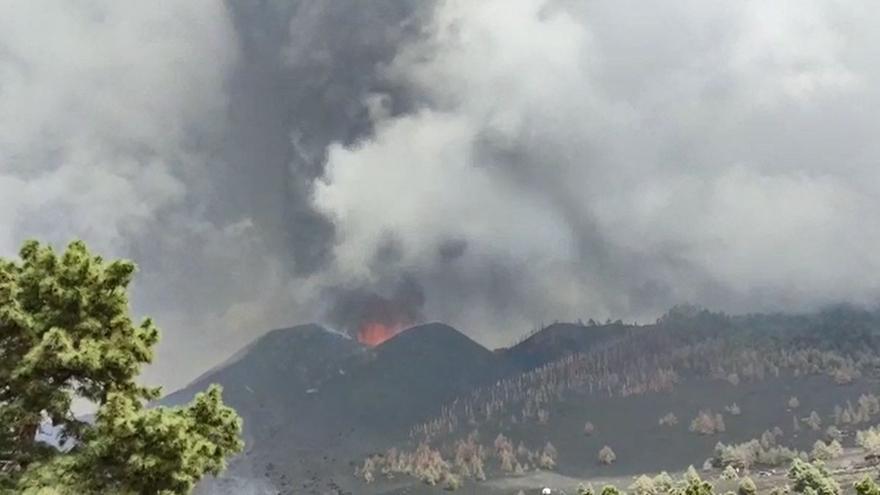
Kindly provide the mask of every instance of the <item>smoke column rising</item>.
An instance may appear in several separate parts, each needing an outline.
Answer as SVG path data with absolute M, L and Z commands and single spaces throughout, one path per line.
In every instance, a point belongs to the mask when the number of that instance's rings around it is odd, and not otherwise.
M 577 2 L 544 0 L 415 2 L 124 2 L 0 3 L 0 254 L 11 255 L 24 238 L 33 236 L 60 244 L 76 236 L 108 255 L 134 257 L 142 267 L 135 289 L 135 310 L 154 316 L 166 332 L 150 379 L 175 387 L 269 328 L 317 320 L 354 333 L 372 323 L 394 328 L 429 320 L 445 320 L 491 346 L 506 343 L 541 321 L 597 317 L 653 319 L 672 304 L 688 301 L 727 311 L 802 310 L 840 301 L 875 305 L 880 256 L 880 226 L 870 220 L 880 205 L 878 94 L 878 14 L 869 2 Z

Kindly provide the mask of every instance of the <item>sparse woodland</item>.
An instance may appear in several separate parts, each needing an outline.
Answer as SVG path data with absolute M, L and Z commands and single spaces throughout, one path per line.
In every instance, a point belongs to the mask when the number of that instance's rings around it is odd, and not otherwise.
M 368 482 L 379 476 L 411 475 L 429 484 L 455 485 L 463 479 L 484 480 L 488 474 L 516 475 L 535 469 L 552 470 L 556 466 L 558 453 L 552 445 L 528 445 L 502 433 L 494 438 L 480 438 L 480 430 L 506 431 L 512 426 L 553 422 L 555 405 L 571 394 L 606 397 L 629 397 L 652 392 L 668 392 L 687 380 L 715 380 L 738 386 L 771 378 L 825 375 L 842 387 L 874 372 L 880 365 L 877 340 L 858 327 L 849 334 L 837 333 L 833 339 L 822 337 L 823 326 L 834 325 L 833 321 L 794 322 L 765 317 L 747 317 L 737 322 L 728 317 L 704 312 L 683 315 L 672 312 L 649 327 L 620 326 L 620 335 L 583 353 L 573 354 L 478 390 L 444 406 L 436 417 L 411 428 L 412 449 L 393 449 L 365 460 L 355 473 Z M 762 466 L 786 466 L 793 462 L 826 461 L 838 457 L 842 451 L 842 431 L 871 423 L 880 413 L 880 399 L 871 394 L 863 394 L 856 401 L 838 405 L 823 418 L 817 410 L 803 411 L 798 397 L 788 397 L 782 400 L 792 416 L 791 433 L 804 429 L 824 435 L 808 453 L 784 446 L 783 430 L 777 426 L 766 431 L 758 438 L 733 445 L 717 444 L 706 465 L 743 471 Z M 745 414 L 735 402 L 725 406 L 723 411 L 695 410 L 687 426 L 693 434 L 711 436 L 726 431 L 725 416 L 734 417 Z M 880 431 L 870 428 L 858 433 L 858 445 L 871 452 L 880 454 Z M 612 445 L 606 445 L 591 461 L 600 465 L 626 461 L 617 459 Z M 657 428 L 673 427 L 680 421 L 671 411 L 657 419 Z M 585 420 L 581 435 L 592 436 L 601 426 Z M 664 490 L 651 492 L 636 486 L 634 493 L 660 493 Z M 748 338 L 741 327 L 754 329 Z M 749 493 L 747 485 L 739 492 Z
M 590 486 L 580 486 L 577 491 L 577 495 L 712 495 L 718 493 L 734 493 L 733 490 L 723 491 L 720 487 L 735 487 L 736 495 L 754 495 L 759 492 L 756 485 L 750 476 L 740 476 L 735 469 L 726 469 L 716 483 L 703 479 L 694 468 L 690 467 L 680 479 L 676 480 L 664 472 L 652 477 L 642 475 L 635 478 L 634 482 L 623 491 L 616 487 L 607 485 L 598 490 Z M 808 495 L 840 495 L 845 490 L 835 479 L 822 462 L 808 462 L 798 459 L 793 461 L 786 473 L 784 484 L 770 489 L 768 493 L 772 495 L 780 495 L 790 493 L 798 493 Z M 852 490 L 858 495 L 877 495 L 880 491 L 876 481 L 871 476 L 865 476 L 852 484 Z
M 605 486 L 597 491 L 591 486 L 580 486 L 577 491 L 578 495 L 670 495 L 711 495 L 724 492 L 718 489 L 722 485 L 728 486 L 734 484 L 737 495 L 755 495 L 758 491 L 755 483 L 749 476 L 739 477 L 735 470 L 726 470 L 717 484 L 703 479 L 692 466 L 681 479 L 675 480 L 664 472 L 652 478 L 644 475 L 638 476 L 625 492 L 613 486 Z M 772 488 L 769 493 L 773 495 L 780 495 L 790 493 L 798 493 L 808 495 L 840 495 L 844 490 L 821 462 L 811 463 L 797 459 L 792 463 L 786 474 L 786 481 L 784 485 Z M 854 483 L 852 489 L 858 495 L 877 495 L 880 491 L 876 481 L 869 476 L 865 477 Z

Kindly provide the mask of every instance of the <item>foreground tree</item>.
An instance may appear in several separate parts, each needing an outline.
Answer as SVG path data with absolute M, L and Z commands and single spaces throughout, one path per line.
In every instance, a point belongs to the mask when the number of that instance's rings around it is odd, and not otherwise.
M 721 474 L 721 479 L 730 481 L 739 479 L 739 475 L 736 469 L 732 464 L 728 464 L 724 469 Z
M 756 485 L 750 477 L 746 476 L 741 478 L 739 482 L 737 491 L 738 495 L 754 495 L 757 493 L 757 489 Z
M 657 495 L 658 491 L 653 479 L 643 474 L 635 478 L 634 482 L 628 487 L 628 493 L 632 495 Z
M 834 480 L 821 462 L 809 463 L 799 459 L 794 459 L 790 468 L 787 476 L 793 483 L 793 488 L 795 492 L 807 495 L 839 495 L 841 491 L 838 483 Z
M 826 443 L 821 440 L 817 440 L 814 444 L 811 455 L 812 460 L 826 461 L 834 459 L 842 455 L 843 449 L 840 443 L 836 440 L 832 440 Z
M 586 486 L 582 484 L 579 484 L 576 490 L 576 495 L 594 495 L 594 490 L 591 484 Z M 524 493 L 521 490 L 520 493 Z
M 869 477 L 870 476 L 865 476 L 863 479 L 855 483 L 854 486 L 855 492 L 859 495 L 880 495 L 880 489 L 874 480 Z
M 684 487 L 677 493 L 680 495 L 714 495 L 714 487 L 707 481 L 702 480 L 699 474 L 693 466 L 689 466 L 684 475 Z
M 51 494 L 187 494 L 204 474 L 219 474 L 227 458 L 241 449 L 241 420 L 233 410 L 222 403 L 219 386 L 197 396 L 190 405 L 180 408 L 147 408 L 145 403 L 159 397 L 161 389 L 140 386 L 135 381 L 143 364 L 151 362 L 159 331 L 149 318 L 136 325 L 130 317 L 127 291 L 136 267 L 124 259 L 108 262 L 90 253 L 83 242 L 72 242 L 60 256 L 50 247 L 29 240 L 20 251 L 20 260 L 0 260 L 0 473 L 0 492 Z M 60 440 L 71 447 L 63 451 L 36 441 L 38 429 L 49 422 L 60 434 Z M 82 398 L 98 406 L 94 424 L 85 423 L 73 416 L 72 403 Z
M 867 455 L 875 455 L 880 453 L 880 429 L 875 427 L 871 427 L 866 430 L 861 430 L 856 433 L 856 443 L 865 450 Z

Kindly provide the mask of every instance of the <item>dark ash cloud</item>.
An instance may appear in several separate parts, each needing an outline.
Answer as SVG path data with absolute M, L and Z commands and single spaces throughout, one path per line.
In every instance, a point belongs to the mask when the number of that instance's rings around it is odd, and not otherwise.
M 174 386 L 221 359 L 265 329 L 316 320 L 350 330 L 363 318 L 448 321 L 491 346 L 506 343 L 541 321 L 586 318 L 652 319 L 672 304 L 687 301 L 729 311 L 798 310 L 841 301 L 875 304 L 880 260 L 880 228 L 868 220 L 880 206 L 878 124 L 878 15 L 869 2 L 644 2 L 586 3 L 563 0 L 418 1 L 156 2 L 142 4 L 94 0 L 65 4 L 37 2 L 0 8 L 0 254 L 12 254 L 24 238 L 33 236 L 60 243 L 79 236 L 107 255 L 134 257 L 142 267 L 135 289 L 136 311 L 154 315 L 166 332 L 151 379 Z

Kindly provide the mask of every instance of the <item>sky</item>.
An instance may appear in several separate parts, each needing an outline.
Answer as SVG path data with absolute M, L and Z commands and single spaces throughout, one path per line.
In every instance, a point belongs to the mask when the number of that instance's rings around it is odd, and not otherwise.
M 153 316 L 164 332 L 155 364 L 146 372 L 147 381 L 177 388 L 269 329 L 316 321 L 350 333 L 369 320 L 402 325 L 434 320 L 448 322 L 488 346 L 506 345 L 542 323 L 591 318 L 651 322 L 674 304 L 691 303 L 726 312 L 807 311 L 841 301 L 874 307 L 880 295 L 880 223 L 874 219 L 880 208 L 880 64 L 880 13 L 869 1 L 616 1 L 520 0 L 232 1 L 0 0 L 0 256 L 12 256 L 27 237 L 62 245 L 77 237 L 104 255 L 132 258 L 141 267 L 132 291 L 134 314 Z

